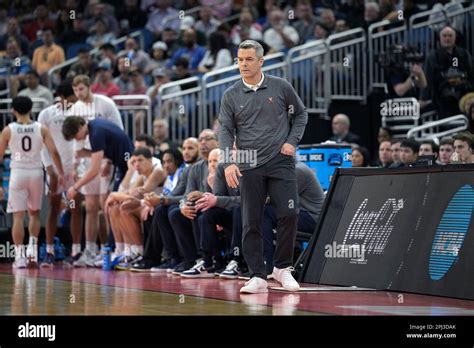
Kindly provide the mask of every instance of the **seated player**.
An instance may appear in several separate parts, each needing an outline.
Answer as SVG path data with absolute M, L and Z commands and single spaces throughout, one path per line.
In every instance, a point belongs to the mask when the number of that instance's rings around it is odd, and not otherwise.
M 129 269 L 131 264 L 143 255 L 142 222 L 148 215 L 150 208 L 141 204 L 140 199 L 146 193 L 156 191 L 161 183 L 165 181 L 165 175 L 161 167 L 152 163 L 152 154 L 148 148 L 139 148 L 134 151 L 131 160 L 131 164 L 138 173 L 139 177 L 128 192 L 115 192 L 110 194 L 106 202 L 114 236 L 117 244 L 130 245 L 130 249 L 124 248 L 123 254 L 120 257 L 120 262 L 117 268 L 122 269 Z M 127 173 L 125 179 L 131 174 Z

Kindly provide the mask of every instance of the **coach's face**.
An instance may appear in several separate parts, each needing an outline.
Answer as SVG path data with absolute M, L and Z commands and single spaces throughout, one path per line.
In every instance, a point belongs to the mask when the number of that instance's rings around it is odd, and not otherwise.
M 248 49 L 238 49 L 238 61 L 239 69 L 241 76 L 247 80 L 251 80 L 254 78 L 258 78 L 257 83 L 260 79 L 262 66 L 264 61 L 262 57 L 257 57 L 255 48 Z

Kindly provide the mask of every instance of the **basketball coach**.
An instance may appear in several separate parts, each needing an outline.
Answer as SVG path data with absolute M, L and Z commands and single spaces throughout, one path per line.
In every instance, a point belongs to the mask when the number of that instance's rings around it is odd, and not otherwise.
M 296 146 L 303 136 L 308 116 L 304 105 L 289 82 L 281 78 L 267 75 L 262 72 L 263 60 L 263 48 L 257 41 L 247 40 L 238 45 L 238 65 L 242 79 L 226 90 L 222 98 L 219 115 L 221 159 L 224 163 L 226 180 L 229 186 L 233 188 L 240 186 L 243 229 L 243 254 L 251 274 L 251 279 L 240 289 L 240 293 L 267 293 L 267 274 L 263 258 L 262 219 L 267 196 L 276 211 L 278 220 L 274 261 L 273 276 L 288 291 L 299 291 L 299 285 L 291 274 L 293 270 L 293 250 L 295 241 L 298 215 L 298 201 L 295 168 L 295 154 Z M 234 140 L 236 145 L 236 151 L 232 152 Z

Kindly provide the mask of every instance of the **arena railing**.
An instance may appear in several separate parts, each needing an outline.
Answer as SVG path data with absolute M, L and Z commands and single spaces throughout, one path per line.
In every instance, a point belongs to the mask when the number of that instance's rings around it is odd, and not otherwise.
M 48 88 L 52 90 L 54 85 L 53 74 L 59 72 L 64 68 L 69 67 L 80 59 L 76 56 L 61 63 L 53 67 L 48 71 L 47 76 Z M 111 42 L 115 46 L 123 42 L 125 42 L 128 37 L 139 37 L 142 48 L 144 45 L 144 40 L 143 33 L 140 29 L 136 31 L 116 39 Z M 97 47 L 88 52 L 93 56 L 98 55 L 100 51 Z
M 287 55 L 287 79 L 293 86 L 306 107 L 308 112 L 315 113 L 325 114 L 329 105 L 327 103 L 330 97 L 326 94 L 331 89 L 325 88 L 325 70 L 326 72 L 325 56 L 328 50 L 324 40 L 316 40 L 290 49 Z
M 12 98 L 4 98 L 0 100 L 0 116 L 2 129 L 6 126 L 11 122 L 15 120 L 11 109 Z M 43 109 L 50 105 L 48 100 L 44 98 L 32 98 L 33 104 L 31 115 L 32 119 L 36 120 L 39 113 Z
M 328 51 L 325 55 L 325 67 L 324 71 L 325 79 L 325 88 L 329 90 L 325 94 L 330 100 L 327 100 L 327 106 L 333 100 L 357 100 L 365 104 L 367 99 L 367 74 L 366 37 L 365 30 L 361 28 L 354 29 L 331 35 L 326 39 L 325 43 L 328 47 Z
M 406 39 L 407 25 L 405 21 L 401 20 L 396 22 L 391 22 L 386 20 L 370 25 L 368 29 L 368 44 L 369 66 L 369 94 L 374 88 L 381 87 L 385 87 L 385 78 L 383 69 L 379 61 L 379 57 L 381 53 L 386 52 L 388 48 L 395 44 L 406 44 Z M 387 26 L 391 26 L 388 29 Z
M 145 95 L 118 95 L 112 97 L 117 107 L 121 113 L 124 125 L 125 132 L 134 140 L 138 135 L 145 134 L 152 134 L 152 102 L 149 96 Z
M 200 111 L 201 117 L 210 126 L 214 120 L 218 116 L 221 99 L 225 91 L 229 87 L 241 78 L 237 64 L 234 65 L 209 72 L 203 75 L 201 82 L 202 84 L 202 88 L 200 104 L 201 106 Z M 263 72 L 286 79 L 287 77 L 287 64 L 284 53 L 279 52 L 274 54 L 266 55 L 264 58 Z
M 184 79 L 167 83 L 160 86 L 157 95 L 157 101 L 153 101 L 152 106 L 152 111 L 155 118 L 163 118 L 168 120 L 169 126 L 171 133 L 170 139 L 173 141 L 181 142 L 186 138 L 192 136 L 196 136 L 199 131 L 204 128 L 208 128 L 209 124 L 200 112 L 201 91 L 202 89 L 198 76 Z
M 434 141 L 439 145 L 439 140 L 443 138 L 457 133 L 466 130 L 469 126 L 469 121 L 467 117 L 462 114 L 452 116 L 444 119 L 430 122 L 414 127 L 408 131 L 406 137 L 409 138 L 413 138 L 416 140 L 432 139 Z M 453 128 L 446 129 L 447 126 L 453 126 Z

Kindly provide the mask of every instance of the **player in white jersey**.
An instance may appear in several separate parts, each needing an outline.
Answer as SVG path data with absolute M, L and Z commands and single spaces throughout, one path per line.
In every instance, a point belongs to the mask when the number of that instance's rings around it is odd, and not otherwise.
M 67 111 L 77 100 L 73 91 L 71 80 L 65 80 L 56 88 L 57 103 L 48 107 L 40 112 L 37 121 L 49 130 L 61 158 L 66 180 L 65 186 L 61 186 L 57 184 L 58 170 L 51 161 L 51 157 L 47 149 L 43 148 L 42 155 L 43 164 L 47 171 L 48 177 L 48 197 L 50 208 L 48 214 L 46 226 L 46 252 L 45 257 L 40 264 L 41 267 L 53 267 L 55 258 L 54 253 L 54 239 L 57 229 L 57 222 L 61 209 L 61 194 L 74 184 L 74 179 L 73 175 L 75 159 L 74 148 L 74 143 L 66 141 L 62 133 L 62 125 L 66 116 Z M 72 256 L 77 255 L 80 251 L 80 247 L 82 227 L 82 214 L 80 204 L 68 204 L 68 207 L 71 211 L 71 222 L 70 226 L 73 245 L 72 252 Z
M 80 192 L 85 196 L 86 208 L 86 218 L 85 222 L 86 238 L 86 250 L 74 264 L 76 267 L 93 266 L 97 258 L 97 246 L 96 242 L 98 234 L 97 230 L 100 208 L 104 212 L 104 205 L 110 190 L 113 168 L 109 160 L 105 159 L 102 162 L 102 170 L 100 175 L 90 182 L 82 187 Z M 123 130 L 123 123 L 119 112 L 114 102 L 109 98 L 105 96 L 92 93 L 90 89 L 90 80 L 88 76 L 82 75 L 77 75 L 72 82 L 74 92 L 78 100 L 70 110 L 70 115 L 78 116 L 82 116 L 88 120 L 98 118 L 107 120 L 116 124 Z M 77 142 L 77 156 L 81 157 L 81 163 L 77 169 L 79 176 L 83 176 L 90 166 L 90 160 L 91 148 L 87 139 L 83 143 Z M 105 229 L 101 229 L 100 239 L 102 244 L 106 242 L 109 225 L 107 217 L 105 215 Z
M 58 184 L 64 185 L 65 181 L 61 159 L 53 140 L 47 128 L 43 127 L 37 122 L 32 121 L 30 117 L 32 106 L 32 100 L 25 96 L 13 98 L 12 107 L 16 120 L 3 129 L 0 142 L 0 158 L 1 160 L 8 146 L 11 152 L 11 170 L 7 208 L 7 213 L 13 213 L 13 219 L 12 234 L 15 245 L 15 260 L 13 264 L 13 268 L 26 268 L 29 263 L 37 263 L 37 242 L 40 229 L 40 213 L 43 191 L 43 165 L 41 159 L 41 152 L 44 143 L 47 147 L 58 170 Z M 29 219 L 29 244 L 27 250 L 23 244 L 24 232 L 23 222 L 25 211 L 28 211 Z

